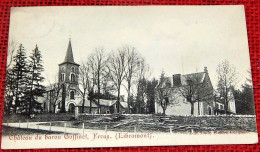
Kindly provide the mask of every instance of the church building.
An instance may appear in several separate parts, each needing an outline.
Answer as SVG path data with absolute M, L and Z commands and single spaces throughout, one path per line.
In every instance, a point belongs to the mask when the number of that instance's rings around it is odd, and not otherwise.
M 72 49 L 71 40 L 69 40 L 69 42 L 65 58 L 63 62 L 59 64 L 58 83 L 61 84 L 62 94 L 61 105 L 58 107 L 62 108 L 60 110 L 64 112 L 68 111 L 69 112 L 73 112 L 76 105 L 77 107 L 78 105 L 82 99 L 81 92 L 79 88 L 79 67 L 80 65 L 75 62 L 74 61 L 73 53 Z
M 83 99 L 82 92 L 79 87 L 79 69 L 80 65 L 74 61 L 71 39 L 70 38 L 69 42 L 64 61 L 58 65 L 59 70 L 58 73 L 58 82 L 49 85 L 46 89 L 44 96 L 39 99 L 41 101 L 44 112 L 49 112 L 56 113 L 60 112 L 64 113 L 67 112 L 72 113 L 75 111 L 75 107 L 78 107 L 80 112 L 82 111 Z M 115 100 L 108 100 L 100 99 L 99 105 L 96 98 L 91 103 L 85 96 L 84 111 L 86 113 L 99 113 L 98 110 L 102 113 L 116 113 L 116 107 Z M 120 113 L 128 113 L 128 107 L 126 102 L 120 99 Z M 91 106 L 91 111 L 90 109 Z
M 53 113 L 62 112 L 66 112 L 73 113 L 75 109 L 75 107 L 79 107 L 80 110 L 81 108 L 83 99 L 82 97 L 82 93 L 79 87 L 79 66 L 81 66 L 74 61 L 71 39 L 70 38 L 66 53 L 64 61 L 58 65 L 59 70 L 58 73 L 58 82 L 49 85 L 46 90 L 47 90 L 42 100 L 43 106 L 43 110 L 46 112 L 55 112 Z M 92 101 L 92 108 L 94 112 L 97 107 L 98 107 L 96 103 Z M 90 106 L 90 102 L 86 99 L 85 103 L 86 111 L 89 106 Z

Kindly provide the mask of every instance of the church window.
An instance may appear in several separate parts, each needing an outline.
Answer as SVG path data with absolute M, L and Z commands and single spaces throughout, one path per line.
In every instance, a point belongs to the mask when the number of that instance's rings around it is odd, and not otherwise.
M 73 67 L 71 68 L 72 72 L 75 72 L 75 67 Z
M 61 81 L 65 81 L 65 74 L 63 72 L 61 75 Z
M 72 91 L 70 91 L 70 99 L 75 99 L 75 93 L 72 89 Z
M 71 81 L 74 82 L 75 82 L 75 74 L 71 74 Z

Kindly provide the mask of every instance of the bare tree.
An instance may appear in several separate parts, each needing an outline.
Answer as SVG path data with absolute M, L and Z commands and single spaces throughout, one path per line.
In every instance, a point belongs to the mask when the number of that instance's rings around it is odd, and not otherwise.
M 8 43 L 8 47 L 7 58 L 8 59 L 6 67 L 8 69 L 11 65 L 13 61 L 14 54 L 15 50 L 16 49 L 18 44 L 15 40 L 10 40 L 12 41 Z
M 102 76 L 104 73 L 107 61 L 106 55 L 103 48 L 101 47 L 97 48 L 96 48 L 92 54 L 88 57 L 88 62 L 91 67 L 91 68 L 93 75 L 93 82 L 95 82 L 96 82 L 98 97 L 98 104 L 100 104 L 99 98 L 101 89 L 101 82 Z M 100 109 L 99 107 L 98 113 L 100 113 Z
M 57 113 L 56 112 L 56 107 L 59 103 L 60 105 L 61 100 L 59 100 L 61 96 L 62 92 L 62 84 L 58 82 L 58 79 L 56 75 L 55 77 L 55 81 L 54 83 L 50 83 L 49 79 L 47 77 L 49 84 L 49 85 L 47 89 L 46 88 L 46 93 L 48 93 L 48 96 L 44 96 L 45 98 L 49 103 L 49 112 Z
M 178 85 L 178 89 L 181 94 L 186 100 L 188 102 L 191 104 L 191 115 L 194 115 L 194 105 L 197 101 L 198 102 L 198 115 L 200 111 L 200 105 L 199 103 L 203 101 L 204 100 L 209 99 L 212 97 L 213 93 L 213 89 L 211 85 L 206 83 L 204 79 L 201 79 L 204 77 L 198 73 L 195 73 L 193 74 L 184 75 L 185 80 L 184 81 L 179 87 Z
M 178 93 L 177 88 L 171 86 L 170 82 L 166 81 L 169 80 L 164 76 L 164 72 L 162 72 L 159 82 L 158 86 L 156 88 L 156 93 L 155 98 L 156 96 L 156 101 L 161 107 L 163 111 L 163 115 L 165 115 L 165 112 L 168 106 L 170 105 L 175 106 L 179 105 L 179 103 L 177 99 L 178 95 Z
M 107 69 L 108 75 L 109 73 L 109 77 L 117 91 L 117 111 L 119 114 L 120 100 L 120 91 L 122 83 L 125 77 L 126 63 L 127 59 L 126 54 L 126 52 L 124 48 L 121 48 L 116 51 L 112 51 L 110 55 L 109 56 L 108 64 Z
M 225 112 L 227 115 L 228 109 L 228 105 L 231 100 L 233 100 L 233 96 L 229 95 L 232 93 L 232 90 L 236 84 L 237 76 L 236 78 L 237 73 L 235 67 L 231 66 L 228 60 L 223 60 L 218 66 L 216 71 L 218 76 L 218 80 L 217 89 L 222 97 L 224 98 L 225 106 Z
M 15 98 L 15 88 L 16 84 L 15 79 L 15 75 L 13 69 L 7 69 L 6 74 L 6 80 L 5 85 L 6 83 L 5 94 L 5 108 L 4 106 L 5 113 L 9 114 L 11 113 L 11 109 L 13 106 L 13 102 Z
M 10 40 L 12 41 L 8 43 L 7 59 L 6 70 L 6 84 L 5 97 L 7 102 L 5 102 L 5 111 L 9 114 L 10 114 L 14 98 L 15 92 L 15 82 L 14 71 L 11 66 L 14 60 L 15 50 L 16 49 L 18 44 L 15 40 Z
M 145 59 L 140 57 L 137 63 L 137 98 L 136 103 L 137 101 L 136 105 L 137 107 L 136 111 L 137 113 L 141 113 L 142 105 L 144 105 L 146 94 L 145 95 L 146 86 L 144 84 L 150 75 L 150 70 L 149 66 L 145 63 Z
M 128 108 L 129 113 L 130 111 L 130 102 L 129 104 L 131 93 L 131 89 L 133 81 L 133 79 L 137 77 L 138 72 L 140 55 L 136 52 L 134 47 L 131 47 L 126 45 L 124 48 L 126 52 L 126 72 L 125 77 L 127 82 L 127 86 L 126 88 L 128 96 L 127 98 Z
M 87 93 L 89 93 L 93 88 L 91 84 L 91 75 L 90 64 L 89 64 L 85 62 L 86 63 L 82 63 L 79 70 L 80 75 L 79 84 L 80 84 L 82 88 L 82 92 L 80 93 L 82 96 L 82 101 L 83 99 L 82 106 L 82 113 L 84 113 L 85 102 L 86 100 Z M 90 108 L 89 112 L 91 113 L 92 105 L 92 101 L 90 101 Z
M 150 77 L 151 73 L 151 71 L 149 65 L 147 64 L 146 63 L 144 58 L 140 57 L 137 63 L 138 70 L 137 74 L 138 80 L 144 79 L 148 79 Z

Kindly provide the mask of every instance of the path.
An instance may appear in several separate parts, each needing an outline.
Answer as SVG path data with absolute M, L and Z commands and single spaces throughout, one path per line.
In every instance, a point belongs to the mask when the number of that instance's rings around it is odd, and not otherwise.
M 4 126 L 7 126 L 17 128 L 31 129 L 40 130 L 50 131 L 55 132 L 59 132 L 75 134 L 79 134 L 94 133 L 98 133 L 96 132 L 103 133 L 110 132 L 117 133 L 114 131 L 106 131 L 105 129 L 103 130 L 97 130 L 89 129 L 83 128 L 85 129 L 79 128 L 70 128 L 63 126 L 64 127 L 56 126 L 51 126 L 43 125 L 41 124 L 51 123 L 49 122 L 23 122 L 19 123 L 3 123 Z M 67 122 L 65 121 L 54 121 L 57 122 Z M 52 123 L 54 123 L 53 121 Z

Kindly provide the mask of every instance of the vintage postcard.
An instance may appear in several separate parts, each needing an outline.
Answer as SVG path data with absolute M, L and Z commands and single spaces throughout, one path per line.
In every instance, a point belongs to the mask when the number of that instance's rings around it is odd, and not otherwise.
M 7 63 L 5 101 L 1 149 L 62 148 L 101 147 L 144 146 L 180 145 L 237 144 L 253 144 L 258 142 L 254 104 L 253 91 L 244 7 L 240 5 L 234 6 L 154 6 L 62 7 L 15 7 L 11 9 L 9 40 Z

